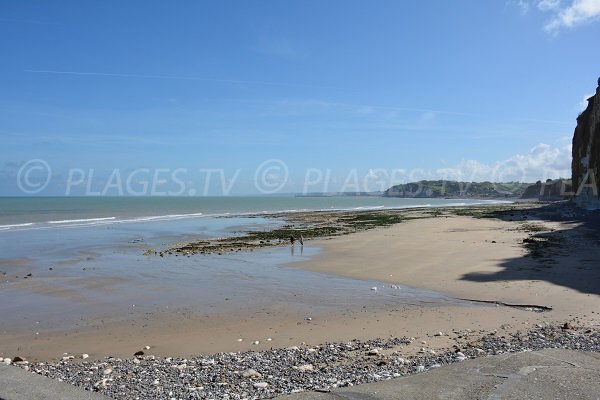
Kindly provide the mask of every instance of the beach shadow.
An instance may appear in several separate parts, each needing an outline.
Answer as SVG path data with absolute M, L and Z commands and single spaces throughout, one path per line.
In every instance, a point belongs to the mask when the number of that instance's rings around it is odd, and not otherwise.
M 495 273 L 471 273 L 461 276 L 462 280 L 477 282 L 510 281 L 529 281 L 534 280 L 545 281 L 576 290 L 582 293 L 600 295 L 600 212 L 587 212 L 577 209 L 567 202 L 560 202 L 546 205 L 538 209 L 524 210 L 503 210 L 491 212 L 484 217 L 500 219 L 506 221 L 517 221 L 526 222 L 525 226 L 531 229 L 522 244 L 526 251 L 525 256 L 506 260 L 501 263 L 502 270 Z M 550 231 L 536 231 L 536 221 L 566 222 L 569 229 Z

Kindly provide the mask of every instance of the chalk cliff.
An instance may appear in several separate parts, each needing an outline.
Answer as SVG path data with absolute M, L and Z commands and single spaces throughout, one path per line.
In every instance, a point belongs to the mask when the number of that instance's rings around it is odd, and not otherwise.
M 586 110 L 579 115 L 573 139 L 572 154 L 572 188 L 576 192 L 575 201 L 579 206 L 589 209 L 600 209 L 600 192 L 597 185 L 600 184 L 600 78 L 599 80 L 595 95 L 589 98 Z

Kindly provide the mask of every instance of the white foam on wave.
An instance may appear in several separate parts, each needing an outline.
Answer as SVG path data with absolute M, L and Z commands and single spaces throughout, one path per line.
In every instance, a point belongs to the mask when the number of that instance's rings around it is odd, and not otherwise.
M 387 207 L 383 205 L 378 205 L 380 206 L 360 206 L 349 209 L 347 210 L 375 210 L 384 209 Z
M 95 218 L 83 219 L 63 220 L 53 221 L 49 221 L 46 223 L 53 224 L 76 224 L 92 222 L 109 221 L 114 220 L 117 218 L 113 216 L 114 217 Z
M 146 222 L 166 220 L 175 220 L 179 219 L 199 217 L 205 215 L 202 213 L 190 213 L 188 214 L 171 214 L 155 216 L 147 216 L 127 219 L 119 220 L 118 223 L 139 222 Z
M 0 225 L 0 230 L 5 230 L 15 228 L 19 228 L 24 227 L 31 226 L 34 224 L 32 223 L 22 223 L 18 224 L 14 224 L 4 225 Z

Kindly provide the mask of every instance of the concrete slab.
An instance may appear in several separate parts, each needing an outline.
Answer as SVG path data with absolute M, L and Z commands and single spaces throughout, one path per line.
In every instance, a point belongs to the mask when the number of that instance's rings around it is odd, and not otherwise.
M 28 372 L 18 367 L 0 364 L 0 400 L 46 400 L 50 399 L 73 400 L 110 400 L 106 396 L 81 389 L 66 383 L 60 382 L 34 373 Z
M 392 400 L 407 399 L 422 400 L 439 399 L 450 400 L 477 399 L 502 400 L 547 399 L 581 399 L 600 400 L 600 354 L 556 349 L 549 349 L 536 352 L 515 353 L 471 360 L 447 366 L 420 374 L 381 382 L 334 390 L 330 393 L 302 393 L 281 397 L 286 400 Z

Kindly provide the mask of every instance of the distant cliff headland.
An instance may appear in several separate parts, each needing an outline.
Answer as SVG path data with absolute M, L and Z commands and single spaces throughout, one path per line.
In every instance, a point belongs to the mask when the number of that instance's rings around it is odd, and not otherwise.
M 587 108 L 577 117 L 577 125 L 574 133 L 572 151 L 572 176 L 573 188 L 576 190 L 575 195 L 575 203 L 580 206 L 589 209 L 600 209 L 600 200 L 598 186 L 600 182 L 600 138 L 597 137 L 600 135 L 600 77 L 595 95 L 589 98 Z
M 383 196 L 387 197 L 426 198 L 476 198 L 487 199 L 510 198 L 519 198 L 532 183 L 509 182 L 505 183 L 489 182 L 465 182 L 438 180 L 424 180 L 422 181 L 414 182 L 403 184 L 393 186 L 384 192 Z

